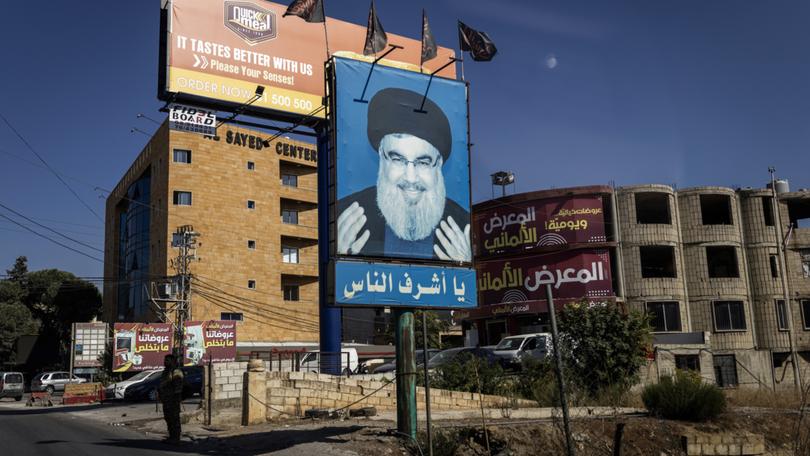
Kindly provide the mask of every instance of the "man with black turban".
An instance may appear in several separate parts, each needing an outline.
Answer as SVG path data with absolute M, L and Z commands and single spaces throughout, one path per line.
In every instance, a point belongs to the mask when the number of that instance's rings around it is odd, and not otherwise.
M 376 93 L 369 103 L 367 133 L 370 144 L 379 154 L 378 184 L 338 200 L 337 243 L 338 254 L 402 256 L 469 262 L 471 258 L 469 213 L 446 195 L 442 166 L 446 163 L 452 148 L 452 136 L 449 122 L 443 111 L 431 100 L 427 98 L 421 110 L 423 95 L 412 91 L 396 88 L 387 88 Z

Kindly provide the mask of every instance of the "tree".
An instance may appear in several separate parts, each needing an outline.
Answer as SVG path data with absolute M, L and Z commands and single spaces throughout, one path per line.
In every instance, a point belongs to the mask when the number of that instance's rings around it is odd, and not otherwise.
M 27 262 L 27 256 L 20 256 L 16 258 L 15 263 L 12 268 L 6 271 L 9 281 L 19 284 L 22 284 L 28 273 Z
M 19 336 L 29 334 L 35 334 L 38 329 L 38 323 L 33 319 L 29 310 L 22 302 L 24 294 L 22 287 L 16 282 L 9 280 L 2 280 L 0 284 L 0 364 L 15 362 L 14 346 Z
M 633 311 L 625 314 L 615 306 L 601 306 L 591 307 L 585 302 L 566 306 L 560 315 L 560 331 L 563 336 L 561 347 L 566 354 L 570 380 L 593 396 L 609 387 L 613 387 L 626 390 L 637 381 L 639 368 L 645 363 L 645 354 L 651 337 L 648 316 L 640 312 Z
M 415 345 L 417 349 L 423 348 L 422 314 L 425 313 L 426 317 L 428 330 L 427 335 L 428 341 L 428 347 L 442 349 L 441 333 L 447 331 L 450 326 L 449 320 L 440 316 L 438 312 L 432 311 L 415 310 L 414 313 L 414 329 Z M 387 344 L 393 344 L 395 340 L 395 335 L 397 324 L 396 317 L 392 314 L 390 318 L 386 321 L 385 327 L 378 336 L 376 343 Z

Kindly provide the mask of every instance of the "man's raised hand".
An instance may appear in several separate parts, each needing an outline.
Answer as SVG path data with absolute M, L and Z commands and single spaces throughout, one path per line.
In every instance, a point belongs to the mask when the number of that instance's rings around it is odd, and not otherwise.
M 471 260 L 470 231 L 470 226 L 468 223 L 463 231 L 450 215 L 446 221 L 441 221 L 435 232 L 439 243 L 434 245 L 434 251 L 439 258 L 443 260 L 463 262 Z
M 357 202 L 354 202 L 339 215 L 337 223 L 337 254 L 356 254 L 360 252 L 370 237 L 370 232 L 367 228 L 361 235 L 359 235 L 367 220 L 364 210 Z

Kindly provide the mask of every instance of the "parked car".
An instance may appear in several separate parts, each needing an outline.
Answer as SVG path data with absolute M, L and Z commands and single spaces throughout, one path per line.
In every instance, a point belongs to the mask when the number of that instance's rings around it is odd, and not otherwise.
M 9 397 L 13 397 L 16 401 L 20 401 L 22 399 L 24 391 L 24 378 L 22 373 L 16 372 L 0 372 L 0 398 Z
M 377 366 L 373 371 L 373 373 L 388 373 L 396 371 L 396 360 Z M 416 350 L 416 362 L 417 366 L 423 365 L 423 350 L 419 349 L 420 350 Z M 436 349 L 428 349 L 428 360 L 441 351 Z
M 519 369 L 523 361 L 531 358 L 540 360 L 548 356 L 552 350 L 552 338 L 550 333 L 532 333 L 528 334 L 510 336 L 503 338 L 493 351 L 495 355 L 501 358 L 505 368 Z
M 61 371 L 54 372 L 44 372 L 37 375 L 31 380 L 31 392 L 40 392 L 44 391 L 52 394 L 54 391 L 64 391 L 65 385 L 72 384 L 85 383 L 87 380 L 75 375 L 71 376 L 69 372 Z
M 124 392 L 124 399 L 130 401 L 136 401 L 145 400 L 154 401 L 158 399 L 158 389 L 163 370 L 159 370 L 156 375 L 151 376 L 146 380 L 134 384 L 127 387 Z M 184 375 L 184 380 L 182 397 L 187 398 L 196 395 L 202 394 L 203 380 L 204 376 L 203 367 L 199 366 L 187 366 L 181 368 Z
M 341 372 L 346 373 L 355 373 L 358 371 L 359 359 L 356 348 L 342 348 L 341 350 L 339 363 L 341 367 Z M 319 362 L 320 356 L 320 351 L 312 351 L 303 355 L 300 362 L 300 370 L 306 372 L 320 372 Z M 336 352 L 333 357 L 336 364 L 338 362 Z
M 158 377 L 163 370 L 147 370 L 138 373 L 126 380 L 108 385 L 105 389 L 105 394 L 108 399 L 124 399 L 126 389 L 131 386 L 148 380 L 154 377 Z
M 461 362 L 470 357 L 477 357 L 491 365 L 501 364 L 500 358 L 494 354 L 492 350 L 480 347 L 461 347 L 444 350 L 432 357 L 428 362 L 428 370 L 432 370 L 452 362 Z

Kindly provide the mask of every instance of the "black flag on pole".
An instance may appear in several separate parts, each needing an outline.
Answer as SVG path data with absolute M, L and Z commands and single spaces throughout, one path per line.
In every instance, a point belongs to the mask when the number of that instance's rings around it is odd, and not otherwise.
M 494 43 L 486 33 L 474 30 L 462 22 L 458 20 L 460 47 L 461 51 L 469 51 L 474 61 L 489 61 L 497 54 L 497 49 Z
M 322 0 L 294 0 L 288 7 L 282 17 L 293 15 L 303 18 L 306 22 L 315 23 L 325 22 L 325 19 Z
M 363 54 L 368 55 L 375 54 L 383 50 L 387 44 L 387 36 L 377 15 L 373 0 L 372 0 L 368 18 L 367 34 Z
M 437 47 L 428 22 L 426 12 L 423 8 L 422 21 L 422 31 L 421 54 L 421 59 L 420 64 L 423 64 L 437 56 Z

